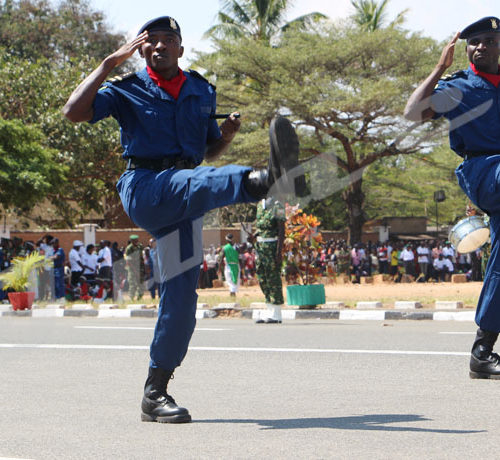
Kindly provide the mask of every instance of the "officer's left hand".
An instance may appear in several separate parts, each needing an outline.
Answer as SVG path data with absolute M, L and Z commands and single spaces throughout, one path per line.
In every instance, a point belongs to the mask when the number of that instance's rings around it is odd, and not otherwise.
M 233 139 L 235 135 L 239 130 L 241 125 L 240 119 L 235 117 L 236 112 L 230 113 L 230 116 L 220 125 L 220 129 L 222 134 L 222 138 L 225 142 L 230 143 Z

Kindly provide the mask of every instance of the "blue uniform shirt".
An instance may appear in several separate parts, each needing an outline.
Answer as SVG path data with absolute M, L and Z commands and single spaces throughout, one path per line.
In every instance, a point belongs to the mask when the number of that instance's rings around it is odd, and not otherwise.
M 168 156 L 180 156 L 191 159 L 197 164 L 202 163 L 207 143 L 219 138 L 221 134 L 216 120 L 208 118 L 216 111 L 216 96 L 215 89 L 201 77 L 194 76 L 189 72 L 185 72 L 186 78 L 177 101 L 151 79 L 145 69 L 117 81 L 112 80 L 104 83 L 98 92 L 93 104 L 94 115 L 90 122 L 94 123 L 111 115 L 120 123 L 121 133 L 121 142 L 124 149 L 123 158 L 134 157 L 142 159 L 159 159 Z
M 457 72 L 450 76 L 439 81 L 431 100 L 432 107 L 436 114 L 434 118 L 445 116 L 450 122 L 449 132 L 450 146 L 459 156 L 464 156 L 468 153 L 487 153 L 496 154 L 500 153 L 500 89 L 476 74 L 470 69 Z
M 64 251 L 60 246 L 55 253 L 54 255 L 56 256 L 53 263 L 54 264 L 54 268 L 62 268 L 64 267 L 65 257 L 65 253 Z

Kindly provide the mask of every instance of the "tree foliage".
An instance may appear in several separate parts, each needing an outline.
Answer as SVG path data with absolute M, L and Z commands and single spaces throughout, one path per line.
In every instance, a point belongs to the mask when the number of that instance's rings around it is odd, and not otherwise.
M 291 26 L 306 26 L 327 16 L 317 12 L 310 13 L 299 17 L 289 22 L 285 21 L 285 15 L 290 8 L 292 3 L 290 0 L 221 0 L 221 9 L 218 14 L 217 18 L 219 22 L 205 32 L 205 38 L 213 38 L 217 39 L 232 38 L 240 38 L 245 37 L 264 42 L 268 44 L 282 32 Z
M 361 28 L 368 31 L 374 31 L 382 28 L 386 25 L 387 9 L 389 0 L 383 0 L 379 1 L 375 0 L 351 0 L 351 3 L 355 10 L 353 16 L 354 22 Z M 388 27 L 394 27 L 403 24 L 405 20 L 405 14 L 409 11 L 406 9 L 397 15 L 395 19 L 388 24 Z
M 29 211 L 49 194 L 52 187 L 64 182 L 65 169 L 56 162 L 56 151 L 44 145 L 45 138 L 40 131 L 17 120 L 9 121 L 0 119 L 0 203 L 5 211 L 12 210 Z
M 110 225 L 122 210 L 114 186 L 123 168 L 119 153 L 121 149 L 117 124 L 112 120 L 106 120 L 94 126 L 83 124 L 75 125 L 64 119 L 61 109 L 73 89 L 97 66 L 101 59 L 113 52 L 125 39 L 122 35 L 109 33 L 102 14 L 91 10 L 86 0 L 65 0 L 55 9 L 50 2 L 42 0 L 24 0 L 20 1 L 5 1 L 1 3 L 0 40 L 5 47 L 0 47 L 0 116 L 6 119 L 17 119 L 34 126 L 43 132 L 47 145 L 57 152 L 55 160 L 66 172 L 66 181 L 55 183 L 46 194 L 51 208 L 36 216 L 36 223 L 43 225 L 71 226 L 85 218 L 93 211 L 104 213 L 104 225 Z
M 404 120 L 402 113 L 407 100 L 417 83 L 425 78 L 435 63 L 441 47 L 434 40 L 394 28 L 380 29 L 369 34 L 352 25 L 327 25 L 315 33 L 293 29 L 287 32 L 279 47 L 270 48 L 264 43 L 241 39 L 237 42 L 224 41 L 219 43 L 220 49 L 216 54 L 202 56 L 200 63 L 218 83 L 219 102 L 235 109 L 241 108 L 247 130 L 233 150 L 233 155 L 255 163 L 265 161 L 261 147 L 247 150 L 245 137 L 258 135 L 262 139 L 268 139 L 265 135 L 269 121 L 278 111 L 287 114 L 295 123 L 301 135 L 302 156 L 310 159 L 326 152 L 338 171 L 328 189 L 331 195 L 340 192 L 348 213 L 348 222 L 352 240 L 359 240 L 363 224 L 367 217 L 365 209 L 365 194 L 362 187 L 364 172 L 367 167 L 383 158 L 418 153 L 433 146 L 443 136 L 436 123 L 418 127 Z M 313 196 L 319 200 L 327 197 L 322 189 L 323 196 Z
M 109 26 L 105 23 L 103 13 L 92 10 L 88 0 L 62 0 L 56 8 L 50 0 L 2 0 L 0 4 L 0 45 L 8 49 L 11 55 L 30 61 L 35 61 L 43 57 L 61 65 L 73 58 L 80 58 L 84 56 L 91 56 L 103 58 L 122 44 L 123 34 L 109 32 Z
M 462 160 L 446 146 L 439 146 L 430 153 L 410 155 L 412 156 L 386 158 L 369 167 L 365 176 L 365 187 L 367 191 L 366 210 L 369 218 L 384 216 L 428 216 L 431 222 L 435 221 L 436 213 L 436 204 L 433 198 L 435 190 L 445 190 L 446 201 L 439 205 L 439 223 L 444 224 L 454 224 L 459 219 L 464 217 L 467 203 L 467 198 L 457 183 L 454 170 Z
M 427 155 L 444 138 L 438 122 L 418 128 L 402 119 L 402 112 L 406 101 L 416 85 L 427 76 L 440 54 L 441 46 L 434 40 L 393 27 L 384 28 L 386 2 L 362 2 L 378 8 L 369 34 L 355 21 L 341 25 L 315 22 L 314 29 L 297 27 L 292 23 L 311 24 L 305 17 L 287 24 L 284 18 L 290 1 L 226 0 L 218 23 L 209 34 L 216 39 L 217 52 L 200 54 L 196 63 L 218 87 L 219 111 L 241 110 L 243 125 L 228 154 L 218 161 L 265 167 L 268 161 L 268 123 L 278 112 L 291 117 L 299 132 L 302 158 L 309 166 L 308 173 L 315 188 L 308 202 L 300 203 L 306 212 L 318 215 L 324 226 L 339 228 L 348 223 L 352 240 L 358 239 L 363 222 L 368 218 L 405 213 L 434 215 L 429 201 L 435 187 L 444 189 L 450 198 L 446 205 L 456 201 L 461 204 L 445 218 L 451 222 L 463 203 L 450 168 L 455 163 L 444 150 Z M 111 223 L 121 209 L 115 189 L 116 180 L 123 169 L 117 124 L 111 119 L 92 125 L 68 123 L 59 112 L 71 91 L 105 57 L 126 40 L 121 34 L 111 32 L 102 13 L 94 11 L 87 0 L 63 0 L 56 5 L 48 0 L 0 0 L 0 118 L 17 122 L 16 129 L 22 127 L 37 135 L 40 152 L 48 153 L 56 174 L 38 180 L 38 197 L 47 196 L 55 211 L 39 217 L 39 224 L 53 222 L 56 215 L 61 225 L 70 226 L 94 211 L 105 213 L 105 223 Z M 251 215 L 254 210 L 241 205 L 237 215 Z M 11 157 L 13 171 L 22 165 L 21 157 Z M 226 209 L 217 213 L 224 222 L 232 219 Z M 29 208 L 29 198 L 18 209 L 19 214 Z M 462 55 L 457 54 L 457 68 L 463 67 Z M 416 177 L 422 178 L 424 185 L 420 187 Z

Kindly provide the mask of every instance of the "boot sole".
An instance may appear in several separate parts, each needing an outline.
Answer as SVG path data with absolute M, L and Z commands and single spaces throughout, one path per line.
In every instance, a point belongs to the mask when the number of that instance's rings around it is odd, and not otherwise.
M 487 373 L 470 371 L 469 375 L 471 379 L 487 379 L 500 380 L 500 374 L 491 374 Z
M 270 139 L 272 147 L 272 155 L 273 159 L 270 163 L 270 169 L 275 181 L 279 181 L 280 187 L 289 192 L 296 191 L 298 196 L 304 195 L 305 187 L 305 176 L 302 174 L 295 174 L 289 175 L 288 172 L 298 167 L 299 163 L 298 159 L 299 155 L 299 142 L 295 130 L 289 120 L 280 116 L 272 120 L 270 130 Z
M 176 423 L 174 424 L 184 423 L 188 423 L 192 420 L 190 414 L 180 415 L 176 415 L 165 417 L 155 417 L 141 412 L 141 421 L 146 422 L 170 423 Z
M 272 121 L 270 130 L 271 134 L 271 141 L 276 158 L 275 159 L 280 170 L 279 172 L 282 174 L 298 165 L 299 147 L 298 137 L 292 125 L 289 120 L 283 117 L 278 117 Z

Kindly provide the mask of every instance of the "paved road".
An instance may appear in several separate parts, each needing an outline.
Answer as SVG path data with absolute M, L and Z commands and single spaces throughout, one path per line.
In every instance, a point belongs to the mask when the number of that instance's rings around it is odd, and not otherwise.
M 190 409 L 194 422 L 188 425 L 170 425 L 139 422 L 139 407 L 154 319 L 103 320 L 76 318 L 47 319 L 3 317 L 0 322 L 0 457 L 31 459 L 250 459 L 262 458 L 305 459 L 499 458 L 500 382 L 468 379 L 468 355 L 475 328 L 472 322 L 400 321 L 293 321 L 280 325 L 255 325 L 249 320 L 199 320 L 189 354 L 170 386 L 177 401 Z

